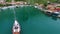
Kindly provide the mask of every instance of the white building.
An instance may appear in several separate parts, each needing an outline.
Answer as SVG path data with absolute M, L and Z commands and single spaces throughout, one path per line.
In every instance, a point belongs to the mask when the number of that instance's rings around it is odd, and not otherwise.
M 7 0 L 0 0 L 0 3 L 3 3 Z

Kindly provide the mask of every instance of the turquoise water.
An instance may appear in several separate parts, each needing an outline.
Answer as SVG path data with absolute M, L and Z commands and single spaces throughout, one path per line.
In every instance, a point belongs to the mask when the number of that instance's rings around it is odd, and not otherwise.
M 33 7 L 34 6 L 26 6 L 24 7 L 19 7 L 14 9 L 16 13 L 16 18 L 19 23 L 21 26 L 21 34 L 60 34 L 60 19 L 53 17 L 48 16 L 42 13 L 41 10 L 38 9 Z M 13 9 L 7 8 L 9 9 L 1 10 L 0 11 L 0 34 L 12 34 L 12 29 L 14 21 L 14 16 Z

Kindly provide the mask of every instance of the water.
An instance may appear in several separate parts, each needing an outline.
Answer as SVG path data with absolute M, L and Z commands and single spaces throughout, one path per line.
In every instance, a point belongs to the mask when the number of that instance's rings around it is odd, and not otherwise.
M 45 15 L 45 14 L 41 12 L 42 11 L 38 9 L 33 7 L 34 6 L 26 6 L 22 7 L 19 7 L 14 9 L 15 11 L 16 15 L 15 13 L 16 17 L 16 19 L 19 23 L 21 26 L 21 34 L 60 34 L 60 19 L 58 18 L 53 17 Z M 0 34 L 12 34 L 12 29 L 15 19 L 14 15 L 13 10 L 13 9 L 9 9 L 9 8 L 5 10 L 1 10 L 0 13 Z

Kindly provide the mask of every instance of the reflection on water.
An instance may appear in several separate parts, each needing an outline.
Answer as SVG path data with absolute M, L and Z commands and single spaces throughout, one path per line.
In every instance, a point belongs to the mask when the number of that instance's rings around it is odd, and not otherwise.
M 59 18 L 55 17 L 52 16 L 53 21 L 54 20 L 57 20 Z

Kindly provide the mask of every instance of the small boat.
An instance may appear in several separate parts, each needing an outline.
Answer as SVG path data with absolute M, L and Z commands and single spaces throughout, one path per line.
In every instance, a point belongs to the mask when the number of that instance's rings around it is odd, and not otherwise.
M 20 34 L 20 26 L 18 22 L 17 21 L 16 19 L 13 25 L 13 34 Z
M 38 6 L 38 10 L 39 9 L 45 13 L 45 14 L 56 17 L 60 18 L 60 7 L 59 9 L 55 9 L 55 10 L 59 10 L 54 12 L 53 11 L 45 9 L 43 9 L 43 8 Z M 41 8 L 42 8 L 42 9 L 41 10 Z
M 46 11 L 45 13 L 52 16 L 59 17 L 60 19 L 60 12 L 58 12 Z

